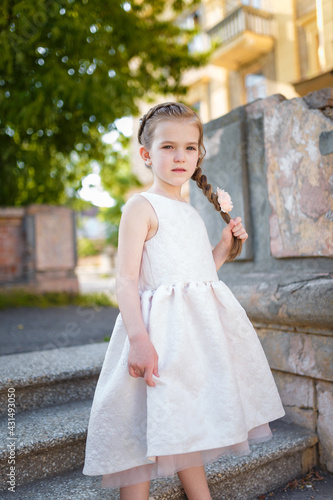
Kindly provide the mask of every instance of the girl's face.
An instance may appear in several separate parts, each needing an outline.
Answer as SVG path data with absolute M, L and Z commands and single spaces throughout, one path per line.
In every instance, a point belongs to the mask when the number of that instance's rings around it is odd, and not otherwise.
M 193 174 L 195 170 L 199 156 L 199 131 L 196 125 L 187 119 L 177 120 L 164 120 L 158 123 L 155 129 L 152 143 L 150 149 L 140 148 L 140 154 L 146 163 L 151 162 L 152 169 L 155 177 L 168 184 L 175 186 L 180 186 L 186 182 Z

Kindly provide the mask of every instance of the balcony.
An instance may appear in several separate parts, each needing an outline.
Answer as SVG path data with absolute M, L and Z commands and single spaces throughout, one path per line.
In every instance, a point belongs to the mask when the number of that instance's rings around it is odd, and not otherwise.
M 231 13 L 215 26 L 206 32 L 212 43 L 218 45 L 212 56 L 211 62 L 216 65 L 232 70 L 237 70 L 244 65 L 253 62 L 261 56 L 270 52 L 273 48 L 274 43 L 273 32 L 273 16 L 271 13 L 247 6 L 243 5 Z

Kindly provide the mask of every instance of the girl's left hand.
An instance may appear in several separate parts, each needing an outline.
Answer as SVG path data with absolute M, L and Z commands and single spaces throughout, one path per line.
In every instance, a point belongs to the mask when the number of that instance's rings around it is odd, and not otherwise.
M 241 240 L 245 242 L 248 237 L 247 233 L 241 222 L 242 221 L 241 217 L 236 217 L 235 219 L 231 219 L 228 225 L 223 229 L 221 239 L 222 244 L 228 248 L 230 248 L 232 241 L 232 237 L 233 235 Z

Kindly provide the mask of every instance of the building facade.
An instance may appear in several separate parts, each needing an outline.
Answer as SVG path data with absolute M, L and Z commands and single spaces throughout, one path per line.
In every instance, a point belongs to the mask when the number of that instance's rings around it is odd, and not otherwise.
M 281 94 L 288 98 L 303 96 L 313 91 L 323 88 L 333 86 L 333 2 L 328 0 L 219 0 L 203 0 L 198 10 L 186 14 L 180 22 L 186 25 L 199 25 L 200 33 L 193 43 L 191 49 L 196 51 L 214 47 L 208 67 L 189 72 L 186 77 L 186 83 L 191 87 L 186 100 L 199 111 L 203 121 L 207 122 L 225 114 L 237 107 L 274 94 Z

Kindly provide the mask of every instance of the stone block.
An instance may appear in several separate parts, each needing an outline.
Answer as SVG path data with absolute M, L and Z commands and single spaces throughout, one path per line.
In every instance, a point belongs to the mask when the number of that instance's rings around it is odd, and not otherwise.
M 280 94 L 275 94 L 263 99 L 258 99 L 246 105 L 245 108 L 247 119 L 257 119 L 262 118 L 265 111 L 277 105 L 281 102 L 287 100 L 284 96 Z
M 329 132 L 323 132 L 320 134 L 319 141 L 319 149 L 321 154 L 324 155 L 332 154 L 333 152 L 333 130 Z
M 307 102 L 313 107 L 320 107 L 332 99 L 327 97 L 328 92 L 324 92 L 324 97 L 317 93 L 304 99 L 298 98 L 285 101 L 274 107 L 266 110 L 264 121 L 268 195 L 271 208 L 271 214 L 269 219 L 270 245 L 271 254 L 274 258 L 317 256 L 333 256 L 332 228 L 333 216 L 333 208 L 332 187 L 329 180 L 332 175 L 333 159 L 331 155 L 322 156 L 319 149 L 319 137 L 322 132 L 330 132 L 333 128 L 332 121 L 317 109 L 309 109 Z
M 303 409 L 296 406 L 292 407 L 286 406 L 285 409 L 286 414 L 283 418 L 284 421 L 288 423 L 294 423 L 302 426 L 315 432 L 317 425 L 317 410 L 311 409 Z
M 333 424 L 332 426 L 333 418 L 333 385 L 332 383 L 320 381 L 316 383 L 318 406 L 318 419 L 317 432 L 320 440 L 319 445 L 320 463 L 325 464 L 327 468 L 330 472 L 333 472 Z
M 294 423 L 315 431 L 317 423 L 317 409 L 315 405 L 315 392 L 314 381 L 310 378 L 273 370 L 273 374 L 286 414 L 283 418 L 287 423 Z
M 276 370 L 280 370 L 284 372 L 307 376 L 316 379 L 321 379 L 333 382 L 333 336 L 315 335 L 308 333 L 299 333 L 288 331 L 282 331 L 262 328 L 257 330 L 259 338 L 261 342 L 271 368 Z
M 333 284 L 332 278 L 328 275 L 316 275 L 307 273 L 305 267 L 303 271 L 300 263 L 300 271 L 296 273 L 256 273 L 242 274 L 240 280 L 237 269 L 233 276 L 224 277 L 223 281 L 228 285 L 249 316 L 252 321 L 262 324 L 284 325 L 284 330 L 287 326 L 301 328 L 312 333 L 325 329 L 325 334 L 332 335 L 333 313 L 333 298 L 332 294 Z
M 327 88 L 312 92 L 303 97 L 303 99 L 308 107 L 312 109 L 323 109 L 326 107 L 333 107 L 333 88 Z
M 295 374 L 279 372 L 274 371 L 274 378 L 279 390 L 280 395 L 284 405 L 291 406 L 296 406 L 306 408 L 315 408 L 315 391 L 314 382 L 311 378 L 295 375 Z

